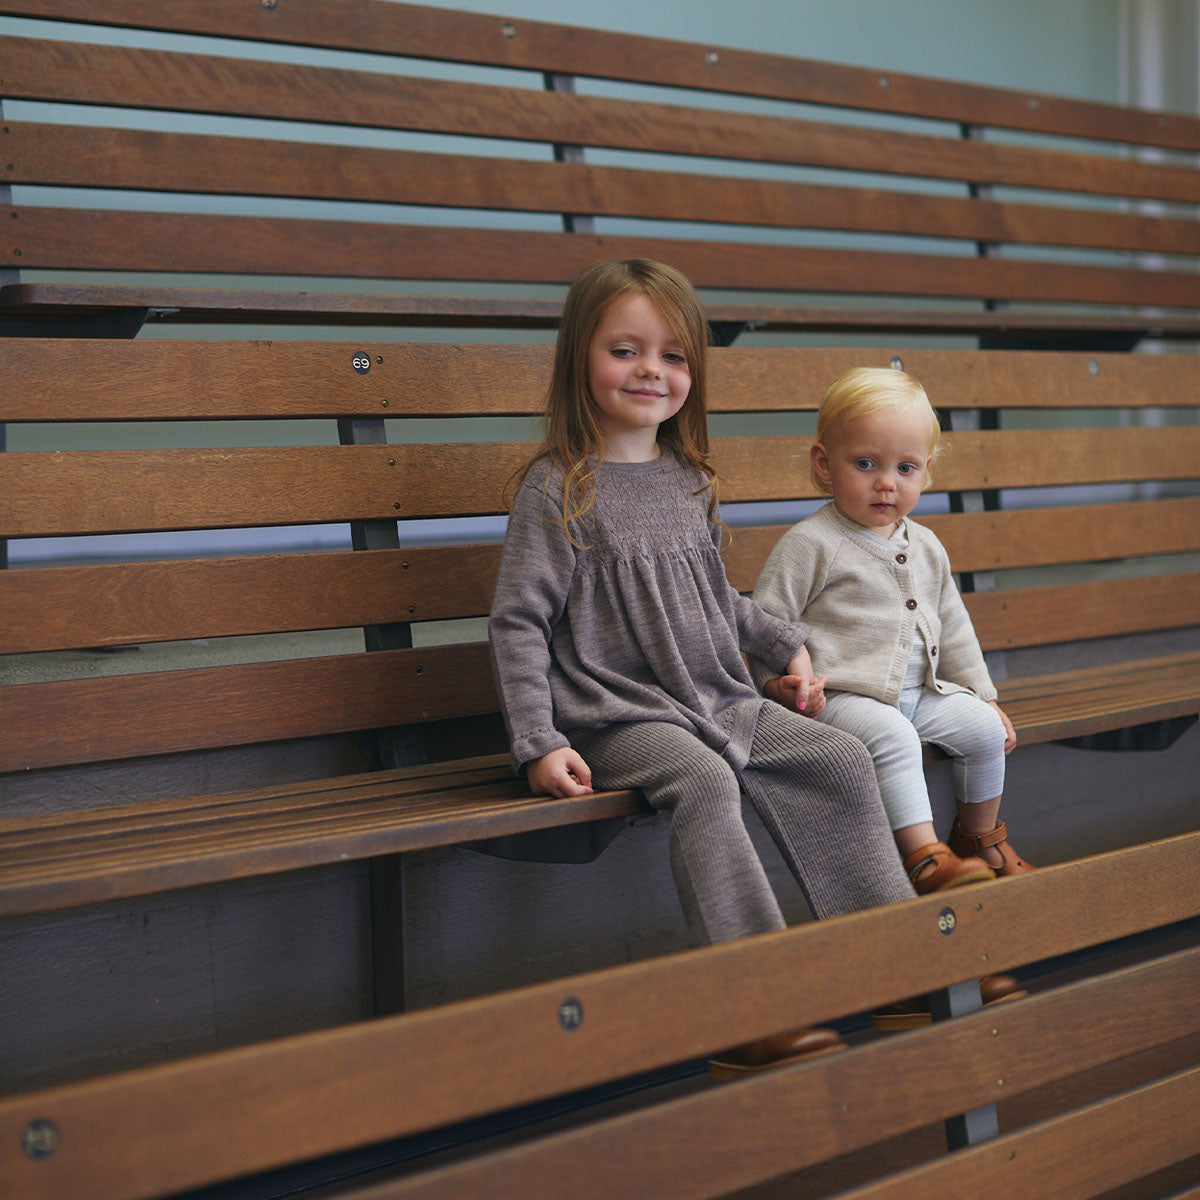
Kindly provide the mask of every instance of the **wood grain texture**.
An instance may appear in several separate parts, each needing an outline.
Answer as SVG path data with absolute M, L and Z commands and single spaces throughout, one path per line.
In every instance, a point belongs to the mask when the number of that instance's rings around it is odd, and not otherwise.
M 281 341 L 55 339 L 52 347 L 40 338 L 0 339 L 0 421 L 168 420 L 444 416 L 540 416 L 554 352 L 548 345 Z M 709 351 L 710 412 L 815 411 L 828 382 L 852 366 L 890 366 L 895 358 L 920 381 L 940 409 L 1191 407 L 1200 384 L 1200 358 L 1185 354 L 1137 355 L 1036 351 L 734 346 Z M 370 368 L 364 373 L 354 366 L 364 356 Z
M 314 143 L 9 122 L 0 143 L 11 167 L 7 182 L 56 186 L 120 188 L 202 194 L 267 196 L 554 213 L 564 212 L 652 219 L 895 234 L 985 242 L 1069 246 L 1178 254 L 1200 254 L 1200 233 L 1195 222 L 1054 206 L 1050 207 L 865 188 L 822 186 L 653 170 L 645 170 L 440 153 L 423 153 Z
M 592 262 L 624 257 L 665 257 L 699 287 L 904 296 L 1141 305 L 1169 308 L 1200 308 L 1200 281 L 1189 273 L 1008 259 L 722 242 L 671 238 L 669 248 L 658 238 L 322 220 L 21 207 L 7 228 L 10 249 L 21 257 L 25 269 L 126 270 L 507 282 L 567 283 Z
M 0 456 L 0 536 L 22 537 L 263 526 L 376 519 L 464 516 L 507 511 L 514 474 L 534 450 L 529 443 L 443 443 L 423 445 L 27 452 Z M 1192 478 L 1200 451 L 1200 427 L 1176 427 L 960 433 L 946 435 L 947 452 L 937 471 L 937 489 L 1040 487 L 1136 480 Z M 716 438 L 714 452 L 722 502 L 808 498 L 817 495 L 808 476 L 810 437 L 777 436 Z M 764 469 L 764 450 L 769 447 L 770 470 Z
M 938 928 L 946 897 L 928 897 L 781 932 L 395 1017 L 296 1037 L 0 1101 L 0 1136 L 11 1143 L 34 1116 L 88 1136 L 63 1138 L 62 1151 L 39 1164 L 14 1155 L 12 1184 L 32 1196 L 71 1191 L 85 1179 L 92 1195 L 106 1197 L 102 1181 L 113 1177 L 113 1147 L 120 1147 L 120 1178 L 127 1195 L 157 1194 L 291 1161 L 299 1128 L 311 1156 L 436 1126 L 718 1051 L 733 1041 L 797 1025 L 821 1023 L 922 990 L 976 977 L 984 953 L 990 970 L 1090 946 L 1200 913 L 1200 885 L 1194 867 L 1199 833 L 1051 867 L 1014 881 L 964 888 L 957 896 L 955 936 L 947 937 Z M 1098 1044 L 1078 1037 L 1074 1021 L 1024 1020 L 1047 1016 L 1039 998 L 923 1033 L 878 1043 L 856 1059 L 818 1062 L 721 1089 L 736 1110 L 739 1096 L 762 1102 L 763 1120 L 777 1120 L 775 1100 L 798 1104 L 811 1083 L 829 1109 L 829 1087 L 855 1087 L 854 1096 L 881 1092 L 870 1055 L 902 1054 L 915 1043 L 937 1050 L 969 1028 L 988 1048 L 974 1068 L 992 1065 L 999 1050 L 991 1047 L 1017 1045 L 1018 1062 L 1034 1073 L 1091 1054 Z M 1175 966 L 1150 987 L 1163 1012 L 1192 1013 L 1186 968 Z M 1174 1031 L 1117 1002 L 1123 1039 L 1175 1037 Z M 558 1025 L 558 1012 L 566 998 L 581 1005 L 585 1019 L 572 1033 Z M 155 1138 L 123 1138 L 128 1129 L 154 1128 L 167 1105 L 179 1117 Z M 1036 1028 L 1054 1047 L 1041 1065 L 1021 1030 Z M 766 1154 L 796 1154 L 804 1139 L 778 1138 Z M 644 1015 L 674 996 L 673 1020 L 651 1022 Z M 862 1092 L 845 1064 L 863 1064 Z M 1137 906 L 1128 905 L 1129 888 L 1144 880 Z M 1137 984 L 1123 996 L 1136 1005 Z
M 54 321 L 66 316 L 86 316 L 146 308 L 152 321 L 165 324 L 238 323 L 371 325 L 456 328 L 555 329 L 562 306 L 553 300 L 505 297 L 455 297 L 316 291 L 302 292 L 138 285 L 0 284 L 0 319 Z M 950 333 L 988 337 L 993 343 L 1040 344 L 1053 348 L 1067 338 L 1100 340 L 1114 333 L 1129 338 L 1194 339 L 1200 336 L 1200 322 L 1186 314 L 1097 312 L 1022 309 L 984 310 L 970 306 L 937 309 L 804 306 L 714 303 L 706 307 L 711 320 L 767 330 L 893 333 Z
M 109 761 L 127 757 L 375 729 L 407 723 L 497 712 L 498 700 L 490 679 L 486 644 L 472 643 L 412 650 L 396 650 L 6 686 L 0 689 L 0 725 L 8 731 L 0 749 L 0 772 L 71 763 Z
M 85 0 L 5 0 L 0 12 L 416 57 L 641 82 L 650 77 L 662 85 L 934 118 L 958 124 L 989 125 L 1087 138 L 1111 139 L 1188 150 L 1200 150 L 1200 120 L 1183 113 L 1163 114 L 1127 106 L 936 79 L 886 70 L 846 66 L 807 59 L 533 21 L 511 22 L 492 16 L 368 0 L 330 0 L 318 7 L 288 5 L 260 12 L 252 6 L 224 8 L 199 0 L 177 0 L 167 7 L 147 0 L 111 0 L 99 11 Z

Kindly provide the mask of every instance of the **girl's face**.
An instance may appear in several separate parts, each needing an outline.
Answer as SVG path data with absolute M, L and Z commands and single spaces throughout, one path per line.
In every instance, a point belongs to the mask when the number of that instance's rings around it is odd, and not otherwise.
M 818 477 L 830 485 L 837 509 L 851 521 L 889 537 L 918 501 L 931 461 L 929 420 L 919 412 L 898 412 L 870 414 L 841 422 L 827 435 L 825 443 L 815 443 L 811 451 L 813 468 Z
M 657 428 L 681 409 L 691 390 L 691 372 L 682 346 L 656 306 L 642 293 L 632 293 L 612 301 L 604 310 L 589 343 L 587 358 L 588 388 L 599 410 L 607 458 L 642 462 L 658 456 Z

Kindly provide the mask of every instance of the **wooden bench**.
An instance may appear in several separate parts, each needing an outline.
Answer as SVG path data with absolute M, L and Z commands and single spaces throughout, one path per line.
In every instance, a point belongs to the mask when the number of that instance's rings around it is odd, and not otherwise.
M 25 34 L 0 38 L 2 186 L 15 192 L 6 216 L 0 311 L 11 333 L 128 335 L 146 321 L 553 327 L 560 288 L 591 260 L 641 255 L 668 258 L 701 288 L 722 290 L 712 314 L 725 340 L 743 329 L 983 336 L 1006 344 L 1127 346 L 1144 337 L 1197 338 L 1200 283 L 1188 263 L 1200 250 L 1200 234 L 1187 206 L 1200 200 L 1200 177 L 1177 154 L 1200 151 L 1200 118 L 809 60 L 375 0 L 342 0 L 319 6 L 7 0 L 0 15 L 47 18 L 54 36 L 83 21 L 76 41 Z M 168 49 L 92 44 L 94 23 L 178 36 Z M 80 104 L 129 111 L 106 125 L 73 123 Z M 216 54 L 195 36 L 238 39 L 237 56 Z M 313 65 L 278 60 L 277 47 L 312 49 Z M 209 132 L 182 132 L 178 113 L 188 115 Z M 405 67 L 408 58 L 444 64 L 435 72 Z M 344 66 L 320 65 L 330 49 Z M 441 294 L 462 281 L 468 295 Z M 647 62 L 658 87 L 646 90 Z
M 1030 1196 L 1193 1196 L 1200 1176 L 1200 878 L 1195 869 L 1199 832 L 895 906 L 500 994 L 0 1100 L 0 1140 L 7 1189 L 26 1198 L 88 1194 L 96 1200 L 133 1200 L 242 1179 L 237 1195 L 295 1195 L 306 1186 L 361 1200 L 401 1197 L 715 1196 L 719 1195 L 899 1197 L 930 1194 L 980 1198 L 1001 1188 Z M 940 1019 L 926 1029 L 891 1035 L 853 1034 L 847 1051 L 726 1084 L 697 1073 L 703 1058 L 738 1038 L 835 1018 L 931 987 Z M 979 1011 L 977 972 L 1018 969 L 1037 961 L 1029 996 Z M 1087 950 L 1086 968 L 1064 969 L 1061 955 Z

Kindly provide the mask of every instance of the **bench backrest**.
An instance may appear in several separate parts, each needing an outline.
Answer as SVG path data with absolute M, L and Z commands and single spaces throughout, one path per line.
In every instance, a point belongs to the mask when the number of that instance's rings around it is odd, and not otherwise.
M 414 732 L 411 760 L 501 749 L 481 618 L 487 613 L 512 475 L 532 443 L 469 441 L 476 419 L 528 418 L 538 411 L 551 348 L 539 346 L 6 339 L 0 343 L 0 421 L 10 423 L 15 448 L 0 456 L 0 537 L 12 539 L 13 569 L 0 572 L 0 770 L 30 769 L 405 726 L 435 735 L 430 746 Z M 985 651 L 1047 646 L 1200 625 L 1199 361 L 1194 358 L 987 351 L 719 349 L 712 352 L 716 460 L 735 538 L 728 553 L 731 579 L 747 591 L 785 524 L 767 523 L 748 502 L 810 502 L 815 496 L 806 471 L 813 408 L 829 379 L 852 363 L 905 366 L 922 379 L 949 422 L 1001 427 L 951 430 L 927 518 L 975 589 L 966 597 Z M 57 440 L 74 423 L 111 422 L 130 448 L 37 450 L 37 435 L 49 423 Z M 238 422 L 310 421 L 311 444 L 238 445 Z M 206 554 L 177 532 L 255 530 L 269 542 L 257 552 Z M 181 642 L 180 669 L 141 670 L 135 656 L 102 658 L 96 648 Z M 324 630 L 312 649 L 256 639 L 250 662 L 223 640 Z M 723 435 L 725 414 L 765 414 L 768 436 Z M 112 561 L 88 562 L 76 543 L 58 539 L 112 535 L 102 548 Z M 1102 719 L 1030 732 L 1030 739 L 1111 728 Z M 337 523 L 335 541 L 314 553 L 305 538 Z M 1043 568 L 1068 569 L 1081 577 L 1044 587 Z M 281 526 L 300 530 L 297 546 L 268 544 Z M 799 504 L 768 518 L 788 522 L 813 506 Z M 171 535 L 148 545 L 123 534 Z M 1004 510 L 983 507 L 998 490 Z M 437 739 L 438 730 L 458 734 L 458 744 Z
M 1110 329 L 1126 319 L 1111 306 L 1153 306 L 1166 333 L 1179 320 L 1193 333 L 1200 283 L 1187 258 L 1200 252 L 1200 232 L 1188 209 L 1199 197 L 1200 118 L 771 55 L 372 0 L 315 5 L 164 5 L 134 0 L 100 9 L 79 0 L 8 0 L 0 13 L 85 22 L 238 40 L 237 56 L 192 49 L 187 35 L 171 50 L 144 48 L 25 36 L 0 37 L 5 184 L 53 189 L 36 203 L 15 199 L 4 220 L 8 262 L 23 271 L 55 270 L 63 283 L 99 271 L 160 272 L 195 283 L 232 275 L 283 290 L 310 287 L 314 279 L 484 282 L 503 294 L 515 283 L 564 284 L 595 259 L 639 255 L 669 259 L 702 287 L 781 294 L 957 301 L 956 313 L 924 318 L 945 328 L 968 312 L 1013 302 L 1093 310 Z M 362 65 L 307 65 L 272 60 L 280 45 L 359 53 Z M 117 110 L 107 124 L 74 124 L 77 104 Z M 631 92 L 652 61 L 657 88 Z M 478 81 L 490 66 L 511 70 L 504 83 Z M 544 325 L 553 314 L 536 306 L 522 318 Z M 1037 324 L 1052 329 L 1054 313 L 1039 306 Z M 404 58 L 444 64 L 409 72 Z M 217 119 L 250 118 L 252 133 Z M 470 138 L 491 141 L 497 154 L 482 154 Z

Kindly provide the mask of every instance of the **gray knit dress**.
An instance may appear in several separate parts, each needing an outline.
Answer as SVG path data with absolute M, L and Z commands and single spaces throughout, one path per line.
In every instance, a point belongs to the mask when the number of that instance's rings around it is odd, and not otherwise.
M 704 478 L 666 452 L 652 462 L 598 464 L 593 510 L 572 525 L 573 545 L 560 524 L 562 478 L 544 459 L 531 468 L 512 505 L 489 627 L 494 668 L 517 770 L 559 746 L 573 746 L 589 764 L 596 788 L 640 787 L 654 807 L 671 814 L 671 863 L 692 942 L 702 944 L 783 928 L 785 922 L 742 819 L 741 793 L 749 797 L 819 917 L 911 897 L 878 796 L 871 760 L 858 740 L 782 709 L 756 691 L 740 652 L 747 651 L 780 673 L 808 635 L 808 627 L 774 618 L 729 585 L 718 551 L 719 531 L 708 519 Z

